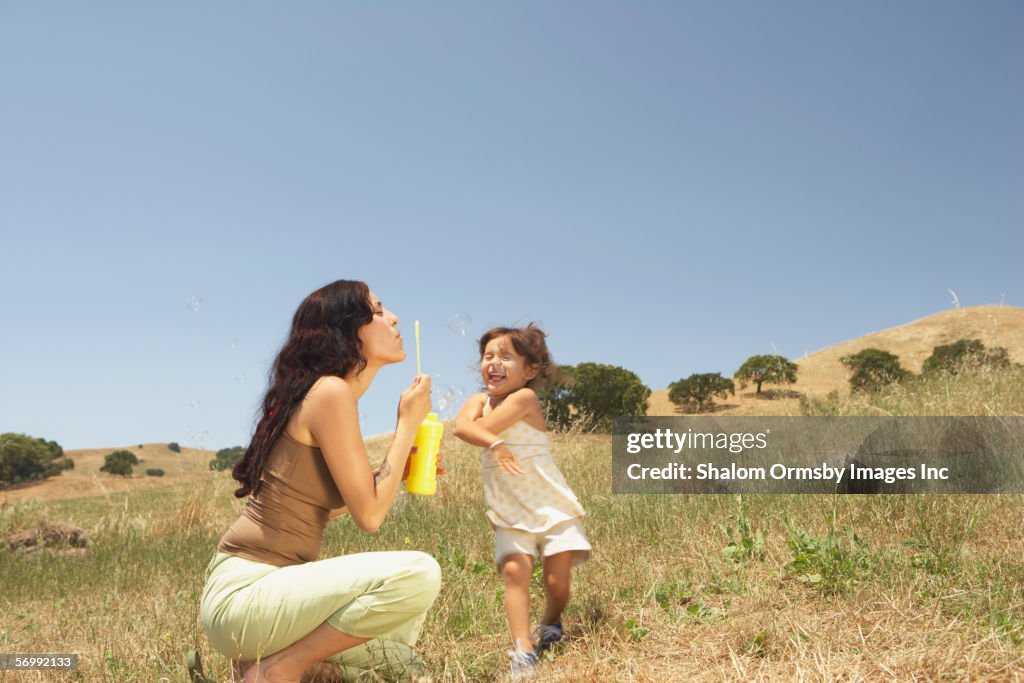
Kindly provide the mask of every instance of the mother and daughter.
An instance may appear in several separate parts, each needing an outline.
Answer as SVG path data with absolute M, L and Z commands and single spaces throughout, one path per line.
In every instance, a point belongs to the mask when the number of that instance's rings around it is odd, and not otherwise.
M 401 484 L 417 429 L 430 410 L 431 377 L 420 374 L 399 397 L 394 437 L 382 464 L 371 470 L 359 428 L 358 403 L 381 367 L 406 359 L 397 319 L 363 282 L 339 280 L 308 295 L 294 314 L 289 337 L 275 359 L 253 440 L 232 473 L 240 485 L 234 495 L 249 498 L 240 516 L 223 535 L 207 568 L 199 613 L 211 646 L 232 660 L 232 678 L 245 682 L 292 683 L 314 680 L 351 680 L 371 670 L 386 680 L 407 680 L 427 674 L 425 664 L 413 647 L 440 586 L 440 567 L 430 555 L 413 551 L 358 553 L 318 560 L 324 529 L 331 518 L 348 513 L 359 528 L 372 533 L 383 523 Z M 494 328 L 480 339 L 480 373 L 486 390 L 471 397 L 456 418 L 455 434 L 464 441 L 481 447 L 487 517 L 496 534 L 495 562 L 505 584 L 505 607 L 513 643 L 512 674 L 529 676 L 541 652 L 562 637 L 560 617 L 569 597 L 571 567 L 587 558 L 591 549 L 579 521 L 585 513 L 552 459 L 541 406 L 533 387 L 554 371 L 542 332 L 532 325 L 526 328 Z M 529 627 L 529 587 L 534 560 L 542 556 L 547 608 L 534 640 Z M 192 682 L 210 683 L 195 651 L 187 659 Z

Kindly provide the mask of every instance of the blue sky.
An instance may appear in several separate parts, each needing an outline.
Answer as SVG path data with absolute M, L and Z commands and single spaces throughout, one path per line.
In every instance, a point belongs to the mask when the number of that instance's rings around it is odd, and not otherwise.
M 634 370 L 653 390 L 694 372 L 733 372 L 749 354 L 777 351 L 791 357 L 951 307 L 953 288 L 962 304 L 1024 304 L 1024 87 L 1024 5 L 1013 2 L 804 2 L 230 3 L 95 3 L 4 3 L 0 10 L 0 431 L 25 432 L 78 448 L 176 440 L 215 448 L 247 442 L 270 362 L 283 341 L 293 310 L 306 293 L 337 278 L 364 279 L 399 317 L 406 340 L 421 320 L 425 370 L 469 391 L 475 388 L 473 339 L 489 325 L 542 320 L 556 361 L 613 363 Z M 391 430 L 398 394 L 415 374 L 414 359 L 382 371 L 361 404 L 364 433 Z M 473 317 L 465 337 L 447 329 L 456 312 Z

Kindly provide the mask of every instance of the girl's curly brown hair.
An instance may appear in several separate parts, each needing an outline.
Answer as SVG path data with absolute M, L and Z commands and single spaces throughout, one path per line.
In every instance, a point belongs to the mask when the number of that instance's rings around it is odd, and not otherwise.
M 515 328 L 505 327 L 494 327 L 483 334 L 479 341 L 479 350 L 481 359 L 488 343 L 497 338 L 506 337 L 510 340 L 515 351 L 524 358 L 528 365 L 536 365 L 540 368 L 537 376 L 527 382 L 526 386 L 535 390 L 544 388 L 561 380 L 557 365 L 553 361 L 545 340 L 547 336 L 536 324 L 531 323 L 524 327 Z

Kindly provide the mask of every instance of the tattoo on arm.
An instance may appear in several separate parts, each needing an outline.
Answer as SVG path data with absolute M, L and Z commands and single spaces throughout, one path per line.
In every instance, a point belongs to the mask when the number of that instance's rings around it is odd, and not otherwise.
M 391 472 L 391 468 L 386 458 L 381 465 L 377 472 L 374 473 L 374 482 L 375 486 L 379 485 L 383 480 L 389 476 Z

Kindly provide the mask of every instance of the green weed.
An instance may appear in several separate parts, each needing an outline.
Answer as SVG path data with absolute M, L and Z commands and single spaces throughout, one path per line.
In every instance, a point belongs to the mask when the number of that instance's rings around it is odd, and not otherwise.
M 762 559 L 765 552 L 765 541 L 764 534 L 760 531 L 753 531 L 746 511 L 743 495 L 737 495 L 738 511 L 730 517 L 736 526 L 723 526 L 722 530 L 729 542 L 722 550 L 723 556 L 728 560 L 735 562 L 742 562 L 754 559 Z

